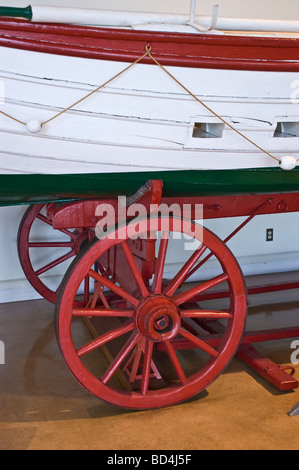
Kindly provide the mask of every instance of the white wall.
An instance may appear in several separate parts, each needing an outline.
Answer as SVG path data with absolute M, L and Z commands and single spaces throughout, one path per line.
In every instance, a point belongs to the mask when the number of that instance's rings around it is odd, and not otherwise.
M 28 284 L 24 277 L 22 269 L 19 262 L 17 248 L 17 239 L 18 227 L 24 211 L 24 206 L 18 207 L 1 207 L 0 210 L 0 272 L 0 302 L 13 301 L 16 297 L 17 301 L 26 298 L 32 298 L 35 294 L 31 288 L 28 288 Z
M 291 270 L 299 270 L 299 239 L 297 232 L 299 214 L 287 214 L 275 216 L 259 216 L 244 230 L 229 245 L 239 260 L 246 274 L 251 274 L 267 272 L 277 272 Z M 35 298 L 36 294 L 25 279 L 19 263 L 17 251 L 17 229 L 25 207 L 0 208 L 0 303 L 10 301 Z M 215 2 L 220 5 L 220 15 L 225 16 L 288 19 L 299 19 L 299 2 L 295 0 L 286 0 L 282 2 L 278 0 L 252 0 L 248 2 L 237 0 L 198 0 L 197 13 L 205 15 L 209 14 Z M 37 0 L 36 4 L 41 4 L 65 6 L 83 6 L 87 8 L 120 9 L 125 10 L 188 13 L 189 9 L 189 0 L 152 0 L 148 2 L 137 0 L 110 0 L 109 5 L 103 0 L 62 0 Z M 206 225 L 224 239 L 243 219 L 206 221 Z M 28 0 L 22 1 L 11 0 L 4 2 L 0 2 L 0 6 L 28 6 Z M 274 241 L 270 243 L 265 242 L 266 228 L 274 228 Z
M 283 2 L 280 0 L 253 0 L 249 1 L 233 0 L 197 0 L 197 14 L 206 15 L 210 13 L 214 4 L 220 4 L 220 16 L 243 17 L 249 17 L 275 19 L 299 19 L 299 2 L 296 0 L 286 0 Z M 167 12 L 186 14 L 189 12 L 189 0 L 152 0 L 148 1 L 142 0 L 111 0 L 108 2 L 104 0 L 37 0 L 31 4 L 74 7 L 110 9 L 134 11 Z M 29 0 L 8 0 L 0 2 L 0 6 L 28 6 Z

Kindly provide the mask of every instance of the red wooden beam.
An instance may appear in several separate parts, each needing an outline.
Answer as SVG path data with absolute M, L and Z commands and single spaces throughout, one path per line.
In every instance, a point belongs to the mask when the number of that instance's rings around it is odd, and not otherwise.
M 189 206 L 191 219 L 196 217 L 196 207 L 202 205 L 203 209 L 203 219 L 214 219 L 231 217 L 252 216 L 256 213 L 260 215 L 299 212 L 299 192 L 295 193 L 290 193 L 247 195 L 242 195 L 190 197 L 174 197 L 166 198 L 162 197 L 162 181 L 158 180 L 153 180 L 148 186 L 148 191 L 140 195 L 138 200 L 138 193 L 135 199 L 128 199 L 129 204 L 131 200 L 135 203 L 144 204 L 150 215 L 150 204 L 154 207 L 159 208 L 159 205 L 167 209 L 171 207 L 176 208 L 176 215 L 183 215 L 183 209 Z M 49 204 L 49 217 L 55 229 L 79 227 L 93 228 L 102 217 L 96 215 L 97 206 L 111 205 L 114 209 L 117 217 L 120 210 L 117 197 L 108 199 L 86 200 L 63 205 L 55 204 Z
M 244 344 L 246 345 L 241 345 L 236 355 L 241 360 L 265 379 L 281 391 L 292 390 L 298 388 L 298 381 L 293 376 L 295 369 L 291 366 L 282 366 L 276 364 L 261 354 L 250 344 Z M 287 372 L 289 369 L 290 373 Z
M 247 289 L 247 295 L 256 295 L 266 293 L 276 292 L 295 289 L 299 289 L 299 281 L 292 281 L 294 282 L 283 283 L 279 283 L 262 285 L 249 287 Z M 220 299 L 224 298 L 228 298 L 230 294 L 229 291 L 222 290 L 217 292 L 212 292 L 196 296 L 189 300 L 192 303 L 196 303 L 202 301 Z
M 299 39 L 293 38 L 273 38 L 239 35 L 220 35 L 206 34 L 200 35 L 164 32 L 142 31 L 135 31 L 113 28 L 100 28 L 70 25 L 48 24 L 31 23 L 23 20 L 0 18 L 0 46 L 54 54 L 87 58 L 128 62 L 133 62 L 145 52 L 145 46 L 150 43 L 154 57 L 164 65 L 221 69 L 273 71 L 299 71 Z M 146 57 L 144 63 L 153 63 L 151 59 Z

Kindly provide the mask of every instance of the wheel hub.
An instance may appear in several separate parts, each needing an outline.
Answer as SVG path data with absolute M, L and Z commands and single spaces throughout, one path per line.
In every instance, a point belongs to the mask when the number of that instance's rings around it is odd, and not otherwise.
M 146 299 L 141 303 L 137 312 L 137 325 L 141 333 L 149 340 L 159 342 L 167 341 L 173 338 L 177 335 L 181 325 L 181 320 L 178 308 L 171 300 L 163 296 L 153 296 Z

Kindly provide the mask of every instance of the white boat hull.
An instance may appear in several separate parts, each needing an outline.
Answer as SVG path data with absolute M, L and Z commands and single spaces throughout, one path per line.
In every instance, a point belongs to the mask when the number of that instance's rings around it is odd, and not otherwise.
M 72 174 L 188 170 L 219 170 L 278 167 L 278 162 L 259 150 L 227 126 L 186 92 L 156 65 L 138 64 L 98 92 L 47 124 L 36 134 L 30 133 L 25 126 L 4 115 L 0 115 L 0 174 Z M 258 145 L 277 158 L 287 154 L 299 159 L 299 131 L 296 126 L 299 121 L 299 110 L 296 101 L 299 86 L 298 75 L 292 72 L 273 72 L 201 69 L 182 67 L 166 67 L 178 80 L 216 113 Z M 76 102 L 127 67 L 127 63 L 71 57 L 0 47 L 0 78 L 3 95 L 2 111 L 25 123 L 31 120 L 46 121 Z M 214 136 L 193 137 L 195 123 L 212 124 L 216 129 Z M 279 136 L 278 130 L 280 122 L 287 123 L 287 129 L 294 128 L 294 135 Z

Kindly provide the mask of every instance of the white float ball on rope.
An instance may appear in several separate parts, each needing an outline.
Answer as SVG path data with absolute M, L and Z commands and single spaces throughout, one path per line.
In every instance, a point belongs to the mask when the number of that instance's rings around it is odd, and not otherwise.
M 41 122 L 39 120 L 33 119 L 29 121 L 28 122 L 26 125 L 27 130 L 31 133 L 36 133 L 40 131 L 42 126 Z
M 283 170 L 287 170 L 289 171 L 294 169 L 297 165 L 297 161 L 295 157 L 291 156 L 282 156 L 280 160 L 280 166 Z

